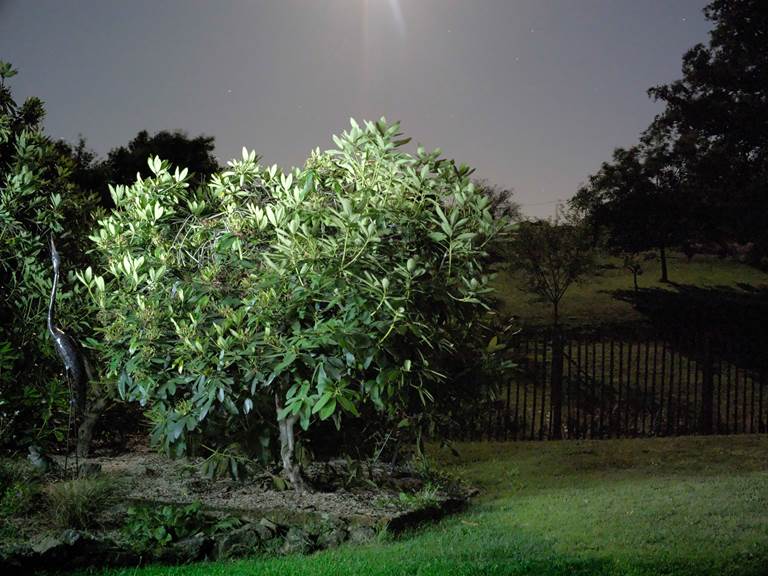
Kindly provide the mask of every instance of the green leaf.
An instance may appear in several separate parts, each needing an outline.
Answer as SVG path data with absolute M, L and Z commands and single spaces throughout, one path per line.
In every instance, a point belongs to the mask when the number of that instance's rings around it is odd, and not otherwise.
M 342 408 L 348 412 L 352 413 L 354 416 L 358 417 L 360 416 L 359 412 L 353 402 L 348 398 L 343 395 L 338 395 L 337 399 Z
M 324 406 L 330 401 L 333 396 L 332 392 L 326 392 L 321 395 L 319 399 L 315 404 L 312 409 L 312 414 L 315 414 L 323 409 Z
M 272 479 L 273 486 L 276 491 L 286 491 L 288 486 L 286 480 L 279 476 L 273 474 Z
M 279 376 L 287 368 L 293 364 L 297 357 L 293 351 L 289 351 L 283 356 L 283 360 L 273 369 L 273 377 Z
M 336 408 L 336 400 L 332 399 L 320 410 L 319 415 L 321 420 L 325 420 L 333 414 Z

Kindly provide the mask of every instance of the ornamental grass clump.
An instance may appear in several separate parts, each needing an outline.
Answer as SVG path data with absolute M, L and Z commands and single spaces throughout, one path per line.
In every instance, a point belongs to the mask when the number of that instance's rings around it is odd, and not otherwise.
M 47 487 L 46 492 L 51 518 L 56 525 L 63 528 L 85 529 L 97 526 L 97 516 L 111 503 L 114 492 L 114 483 L 107 478 L 101 477 L 94 478 L 82 478 L 58 482 Z

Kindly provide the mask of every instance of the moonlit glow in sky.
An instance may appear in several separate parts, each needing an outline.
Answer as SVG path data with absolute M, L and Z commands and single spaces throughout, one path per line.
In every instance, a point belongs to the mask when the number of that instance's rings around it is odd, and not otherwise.
M 363 0 L 362 9 L 362 33 L 363 51 L 362 76 L 360 90 L 361 100 L 366 103 L 370 97 L 371 68 L 372 42 L 370 32 L 372 27 L 375 28 L 380 24 L 378 20 L 381 18 L 381 14 L 371 10 L 371 3 L 380 4 L 381 0 Z M 403 14 L 399 0 L 385 0 L 389 6 L 390 15 L 400 39 L 404 41 L 406 33 L 405 22 Z
M 405 21 L 403 15 L 399 0 L 388 0 L 397 29 L 401 37 L 404 37 L 406 33 Z
M 20 73 L 10 82 L 17 100 L 34 94 L 47 102 L 46 130 L 53 136 L 73 140 L 81 133 L 99 155 L 128 142 L 140 130 L 178 129 L 215 136 L 220 162 L 238 156 L 243 145 L 258 152 L 268 164 L 301 165 L 311 149 L 332 147 L 330 135 L 348 128 L 348 118 L 400 120 L 407 135 L 428 148 L 442 147 L 445 155 L 475 167 L 477 176 L 514 190 L 529 216 L 552 216 L 558 200 L 566 200 L 617 146 L 631 146 L 661 107 L 646 97 L 648 87 L 679 78 L 682 54 L 695 43 L 706 41 L 709 27 L 701 11 L 707 0 L 223 0 L 74 0 L 0 0 L 0 59 L 11 61 Z

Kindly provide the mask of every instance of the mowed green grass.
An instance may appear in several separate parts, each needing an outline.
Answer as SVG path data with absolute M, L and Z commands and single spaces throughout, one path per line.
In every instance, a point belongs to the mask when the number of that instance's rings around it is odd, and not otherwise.
M 621 267 L 621 259 L 606 257 L 599 260 L 600 264 L 613 266 L 586 277 L 569 288 L 562 302 L 561 311 L 563 321 L 569 324 L 597 324 L 605 322 L 630 322 L 643 318 L 630 303 L 613 297 L 615 291 L 633 291 L 632 274 Z M 671 253 L 668 258 L 668 271 L 671 284 L 660 283 L 660 263 L 655 260 L 643 262 L 644 272 L 639 278 L 639 287 L 649 289 L 676 290 L 675 284 L 694 286 L 701 288 L 723 288 L 743 291 L 742 284 L 759 289 L 768 288 L 768 274 L 757 269 L 729 258 L 723 259 L 709 255 L 696 255 L 690 263 L 682 253 Z M 525 291 L 522 277 L 511 269 L 500 271 L 493 284 L 500 302 L 500 311 L 506 315 L 513 315 L 530 324 L 547 323 L 551 321 L 551 306 L 535 300 L 531 294 Z
M 482 492 L 467 512 L 406 535 L 361 546 L 350 546 L 302 557 L 259 558 L 227 563 L 207 563 L 177 567 L 153 567 L 107 572 L 114 575 L 306 575 L 552 575 L 768 575 L 768 437 L 751 436 L 728 437 L 648 439 L 535 443 L 478 443 L 457 445 L 460 458 L 435 450 L 434 457 L 440 465 L 477 486 Z

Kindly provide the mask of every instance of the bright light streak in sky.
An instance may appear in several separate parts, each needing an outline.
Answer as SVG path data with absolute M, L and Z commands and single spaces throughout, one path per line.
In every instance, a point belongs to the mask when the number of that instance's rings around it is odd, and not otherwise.
M 363 0 L 361 13 L 362 15 L 362 40 L 363 44 L 362 48 L 363 52 L 362 63 L 362 79 L 360 87 L 360 92 L 363 102 L 367 102 L 370 96 L 371 68 L 371 26 L 376 24 L 376 7 L 372 6 L 373 0 Z M 394 26 L 400 38 L 404 40 L 406 35 L 406 26 L 400 0 L 386 0 L 393 20 Z
M 405 22 L 399 0 L 388 0 L 397 29 L 402 38 L 406 33 L 406 29 Z

